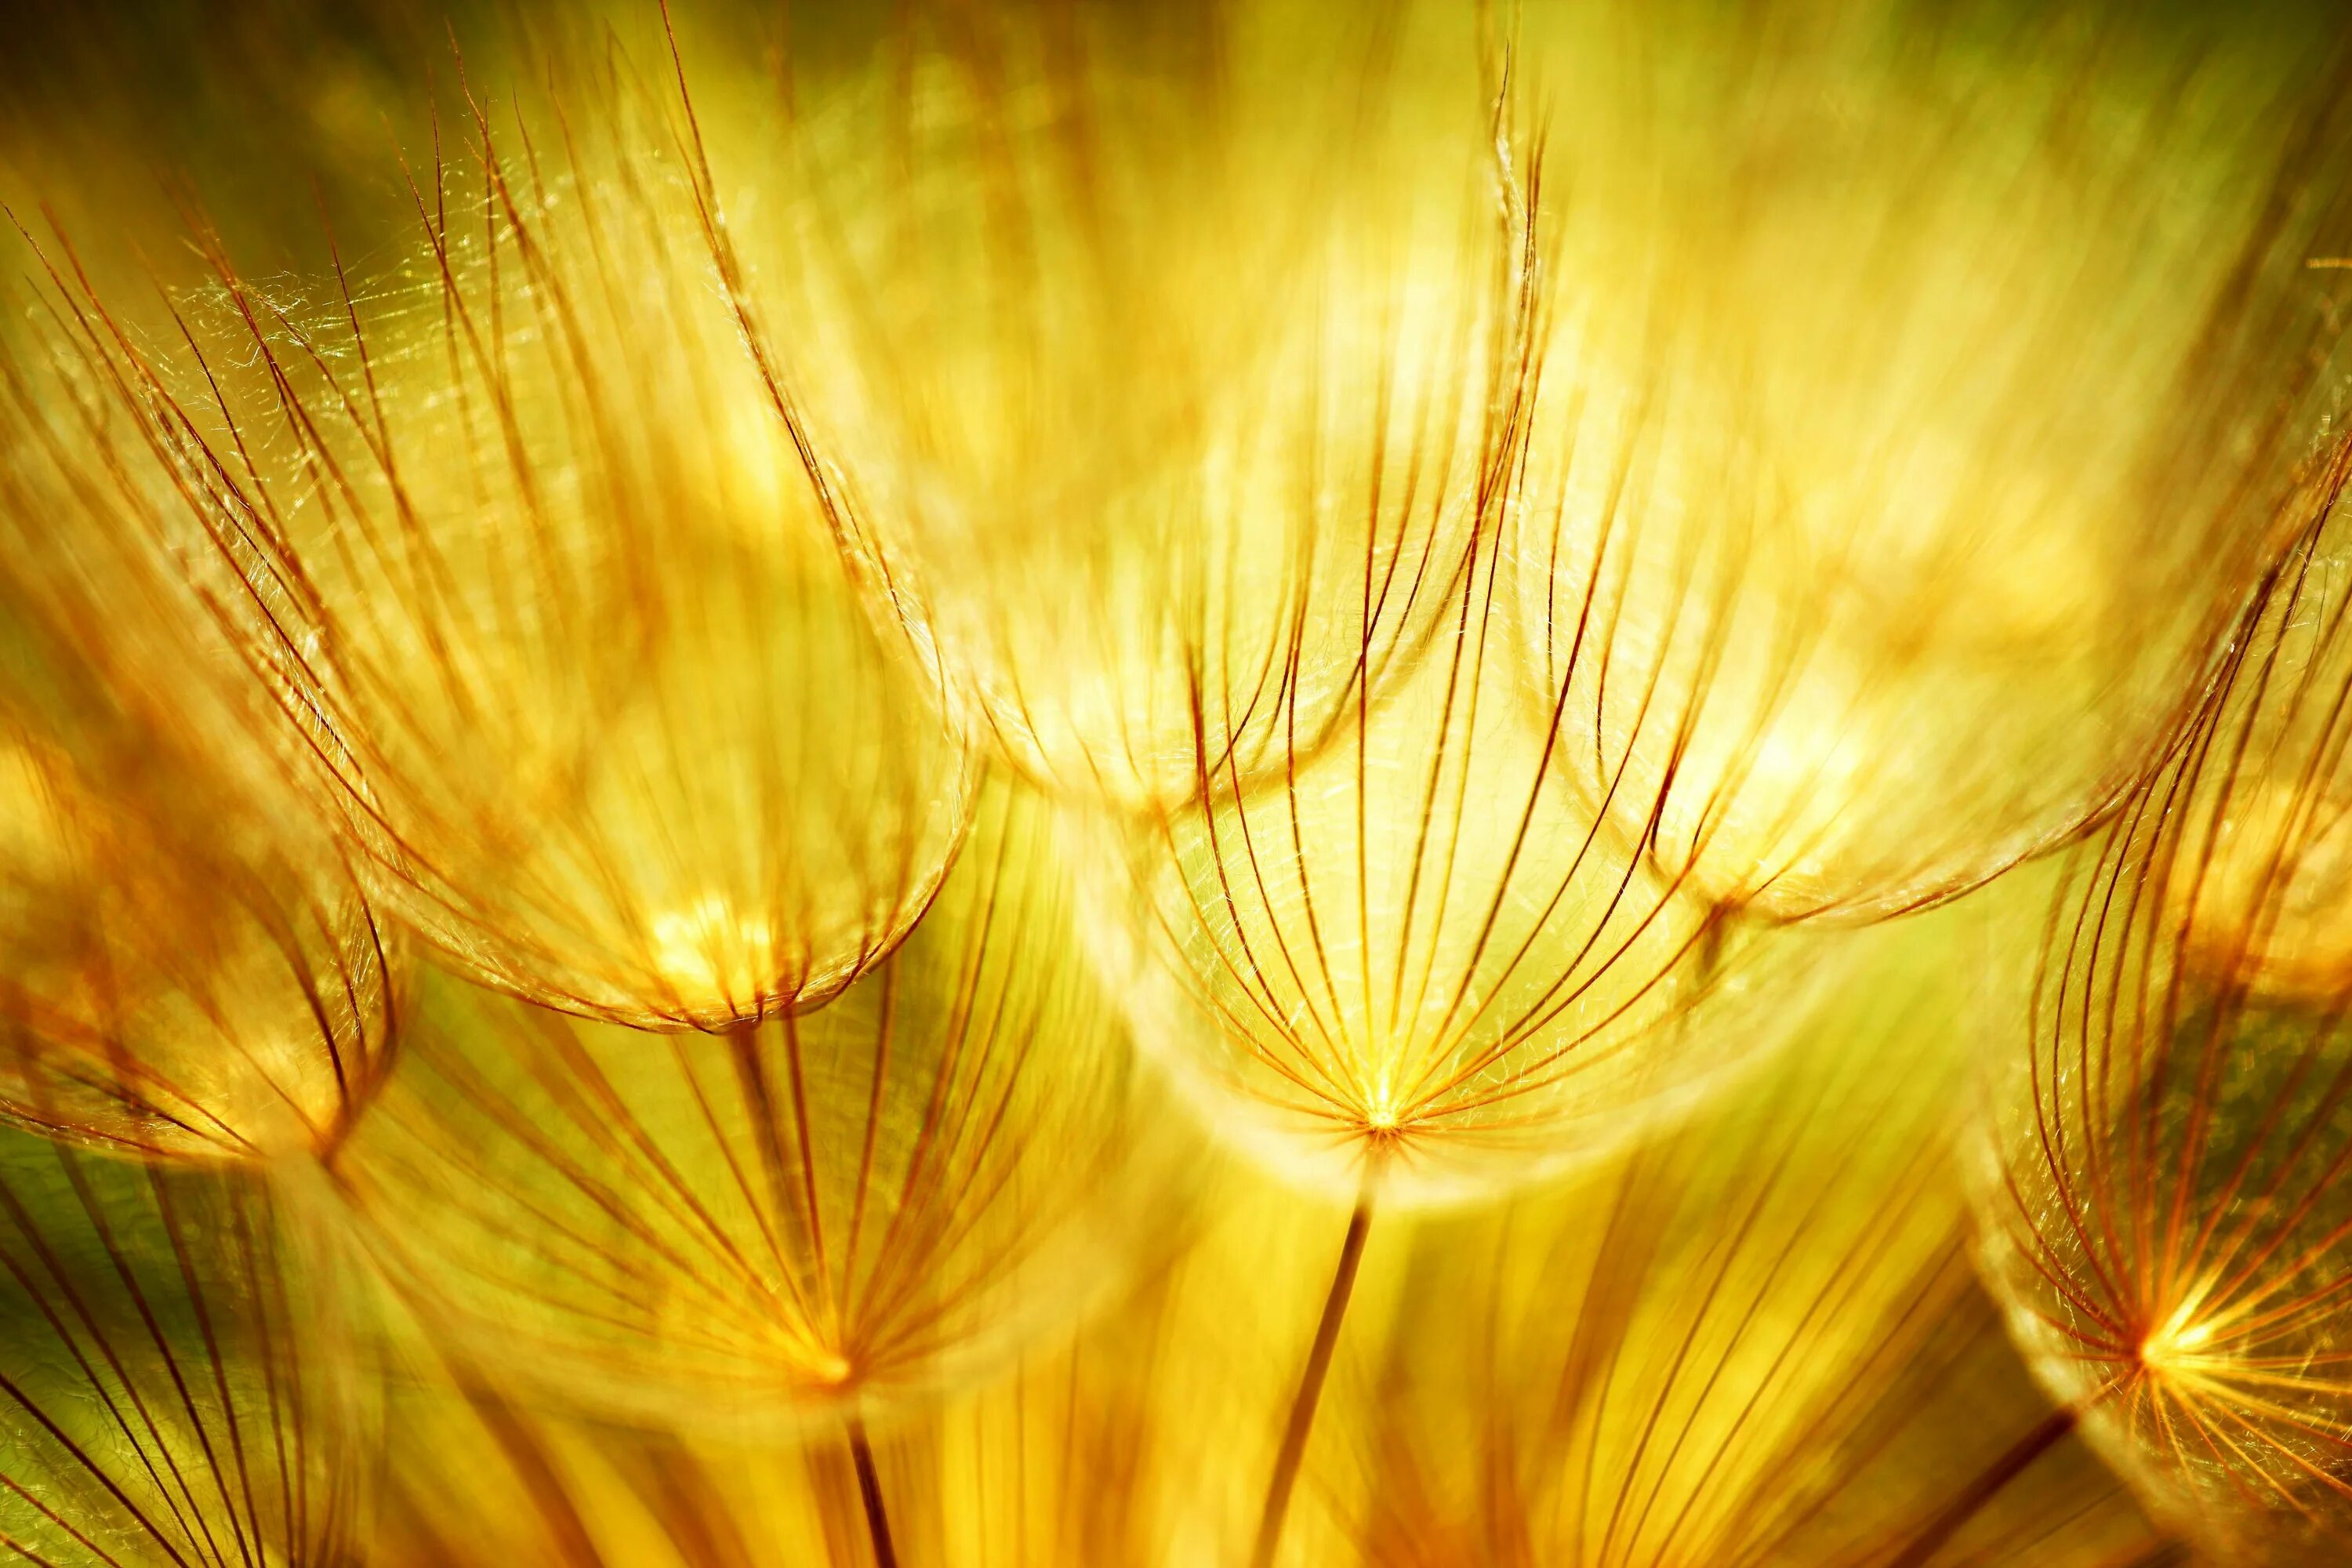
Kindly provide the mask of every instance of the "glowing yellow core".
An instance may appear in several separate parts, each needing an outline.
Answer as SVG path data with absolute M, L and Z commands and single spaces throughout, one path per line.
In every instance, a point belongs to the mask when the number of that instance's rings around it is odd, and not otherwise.
M 2197 1319 L 2197 1303 L 2192 1300 L 2177 1309 L 2162 1325 L 2146 1334 L 2139 1344 L 2139 1363 L 2151 1373 L 2176 1371 L 2197 1361 L 2218 1330 L 2211 1318 Z
M 658 914 L 651 923 L 654 964 L 666 979 L 686 989 L 740 998 L 756 995 L 774 979 L 775 944 L 772 925 L 764 918 L 739 916 L 731 901 L 719 894 L 705 897 L 687 910 Z

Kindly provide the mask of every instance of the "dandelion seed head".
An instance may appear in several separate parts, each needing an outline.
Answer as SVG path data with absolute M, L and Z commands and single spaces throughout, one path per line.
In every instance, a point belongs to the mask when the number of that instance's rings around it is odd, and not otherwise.
M 459 6 L 457 68 L 407 83 L 397 166 L 353 152 L 385 102 L 369 2 L 325 21 L 167 1 L 91 34 L 112 73 L 198 10 L 200 68 L 118 72 L 132 113 L 89 121 L 46 8 L 0 61 L 4 150 L 189 153 L 289 123 L 341 234 L 322 265 L 261 279 L 283 180 L 246 168 L 130 308 L 43 235 L 26 303 L 0 275 L 0 1542 L 42 1563 L 840 1562 L 908 1556 L 940 1565 L 1230 1562 L 1260 1497 L 1259 1563 L 1463 1565 L 2153 1561 L 2168 1547 L 2095 1461 L 2219 1560 L 2331 1561 L 2352 1547 L 2352 1080 L 2343 550 L 2305 525 L 2352 478 L 2339 429 L 2352 114 L 2332 52 L 2150 16 L 2008 17 L 2004 6 L 1655 4 L 1048 4 L 636 7 L 669 59 L 545 6 Z M 2062 847 L 2025 1051 L 1979 1051 L 1951 993 L 1980 977 L 1944 926 L 1838 930 L 1952 900 Z M 1943 1146 L 1965 1057 L 2021 1064 L 1988 1089 L 1975 1240 Z M 357 1241 L 366 1345 L 320 1344 Z M 337 1396 L 383 1384 L 403 1426 L 388 1441 Z

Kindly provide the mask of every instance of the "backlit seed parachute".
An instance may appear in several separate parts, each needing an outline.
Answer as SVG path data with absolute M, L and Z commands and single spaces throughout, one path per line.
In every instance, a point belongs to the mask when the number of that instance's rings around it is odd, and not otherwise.
M 1329 746 L 1291 753 L 1276 778 L 1254 784 L 1229 767 L 1221 790 L 1132 829 L 1121 840 L 1130 880 L 1108 897 L 1100 946 L 1144 1041 L 1169 1064 L 1212 1123 L 1295 1176 L 1337 1189 L 1420 1200 L 1482 1196 L 1632 1142 L 1659 1117 L 1688 1104 L 1778 1036 L 1764 993 L 1797 984 L 1810 949 L 1760 941 L 1735 907 L 1716 903 L 1616 837 L 1567 770 L 1566 680 L 1549 698 L 1552 731 L 1528 725 L 1521 669 L 1511 656 L 1496 552 L 1484 541 L 1451 595 L 1447 622 L 1414 674 Z M 1507 496 L 1520 451 L 1507 412 L 1487 493 Z M 1528 393 L 1541 369 L 1528 363 L 1521 371 Z
M 1118 959 L 1139 1028 L 1216 1128 L 1297 1177 L 1341 1190 L 1369 1183 L 1407 1200 L 1474 1197 L 1633 1141 L 1657 1117 L 1699 1095 L 1773 1036 L 1769 1009 L 1744 1007 L 1759 984 L 1756 956 L 1735 915 L 1701 901 L 1604 837 L 1535 743 L 1492 712 L 1510 698 L 1489 689 L 1472 727 L 1477 675 L 1442 659 L 1367 730 L 1302 771 L 1295 786 L 1232 796 L 1170 823 L 1137 848 L 1141 959 Z
M 503 142 L 478 117 L 470 184 L 434 168 L 411 187 L 422 245 L 404 270 L 363 285 L 338 266 L 334 285 L 293 300 L 244 280 L 215 248 L 213 295 L 186 310 L 187 351 L 128 386 L 153 419 L 184 503 L 180 532 L 226 541 L 265 603 L 247 634 L 311 730 L 311 767 L 388 903 L 468 972 L 534 1000 L 644 1028 L 725 1028 L 822 1002 L 890 950 L 930 897 L 966 820 L 974 777 L 967 750 L 939 721 L 921 669 L 875 634 L 829 542 L 805 472 L 744 353 L 702 237 L 703 196 L 618 87 L 604 86 Z
M 324 1334 L 301 1261 L 278 1232 L 268 1191 L 240 1172 L 193 1173 L 97 1159 L 11 1131 L 0 1133 L 0 1543 L 23 1561 L 62 1568 L 183 1568 L 194 1563 L 271 1563 L 291 1568 L 335 1568 L 351 1562 L 368 1531 L 373 1399 L 361 1363 Z
M 1387 1350 L 1364 1368 L 1312 1466 L 1348 1550 L 1297 1557 L 1404 1568 L 1819 1564 L 1876 1568 L 1928 1563 L 2149 1561 L 2160 1540 L 2008 1353 L 1997 1310 L 1971 1279 L 1967 1206 L 1946 1133 L 1964 1073 L 1953 1023 L 1966 983 L 1950 973 L 1951 925 L 1894 934 L 1811 1020 L 1814 1051 L 1786 1055 L 1730 1100 L 1587 1181 L 1417 1237 Z
M 217 560 L 154 552 L 140 520 L 175 500 L 138 426 L 111 409 L 100 375 L 110 346 L 92 320 L 41 314 L 0 350 L 0 1119 L 111 1150 L 173 1159 L 261 1161 L 296 1152 L 329 1153 L 369 1100 L 392 1058 L 399 965 L 370 906 L 329 836 L 312 826 L 277 772 L 296 734 L 257 671 L 236 655 L 222 589 L 241 581 Z
M 1531 416 L 1528 497 L 1514 521 L 1515 606 L 1542 689 L 1572 673 L 1565 763 L 1671 871 L 1776 916 L 1874 914 L 1947 898 L 2080 828 L 2127 787 L 2209 673 L 2212 641 L 2264 557 L 2267 527 L 2338 395 L 2342 274 L 2317 268 L 2352 240 L 2342 41 L 2287 25 L 2220 40 L 2169 19 L 2011 16 L 2004 6 L 1765 6 L 1742 28 L 1695 25 L 1678 7 L 1582 7 L 1528 18 L 1530 70 L 1560 101 L 1555 186 L 1574 194 L 1542 405 Z
M 1493 145 L 1496 83 L 1480 79 L 1478 40 L 1462 21 L 1381 12 L 1378 26 L 1256 6 L 1210 16 L 1105 16 L 1020 5 L 993 16 L 925 7 L 866 78 L 815 92 L 793 138 L 806 196 L 753 253 L 789 258 L 764 268 L 816 447 L 832 465 L 843 523 L 956 696 L 1016 767 L 1052 790 L 1143 810 L 1273 775 L 1347 721 L 1359 695 L 1410 664 L 1443 615 L 1475 528 L 1494 419 L 1525 313 L 1524 224 Z M 1308 47 L 1328 70 L 1295 69 Z
M 1110 1224 L 1151 1145 L 1129 1110 L 1126 1041 L 1078 954 L 1044 807 L 998 788 L 939 900 L 906 945 L 831 1005 L 713 1041 L 652 1038 L 444 986 L 426 1003 L 406 1069 L 341 1168 L 394 1274 L 499 1369 L 572 1406 L 713 1423 L 772 1423 L 802 1412 L 849 1419 L 954 1383 L 1035 1329 L 1082 1309 L 1129 1245 Z
M 2266 583 L 2231 647 L 2227 679 L 2154 778 L 2132 796 L 2053 904 L 2024 1041 L 2009 1046 L 1985 1144 L 1986 1269 L 2036 1371 L 2148 1501 L 2226 1562 L 2309 1563 L 2344 1552 L 2352 1532 L 2352 1039 L 2347 1037 L 2346 909 L 2333 897 L 2340 811 L 2352 782 L 2345 763 L 2352 646 L 2344 620 L 2347 572 L 2341 447 L 2308 500 L 2309 528 Z

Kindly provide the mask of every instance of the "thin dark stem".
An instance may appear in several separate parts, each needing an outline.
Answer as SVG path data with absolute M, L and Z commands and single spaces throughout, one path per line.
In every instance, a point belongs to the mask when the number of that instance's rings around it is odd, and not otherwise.
M 2073 1409 L 2058 1409 L 2000 1456 L 1897 1553 L 1883 1568 L 1920 1568 L 2014 1479 L 2074 1429 L 2078 1419 Z
M 1280 1542 L 1287 1510 L 1363 1253 L 1373 1213 L 1372 1185 L 1369 1179 L 1352 1214 L 1314 1340 L 1289 1411 L 1286 1426 L 1269 1480 L 1251 1562 L 1254 1568 L 1270 1568 Z
M 862 1421 L 853 1415 L 846 1423 L 847 1440 L 858 1484 L 877 1568 L 898 1568 L 898 1561 L 870 1443 Z

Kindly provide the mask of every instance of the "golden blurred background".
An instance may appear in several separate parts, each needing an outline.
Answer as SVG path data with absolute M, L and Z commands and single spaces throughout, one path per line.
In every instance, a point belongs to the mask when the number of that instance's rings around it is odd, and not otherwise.
M 2027 5 L 2015 0 L 98 0 L 0 16 L 0 1550 L 46 1568 L 1937 1568 L 2352 1562 L 2352 26 L 2329 5 Z

